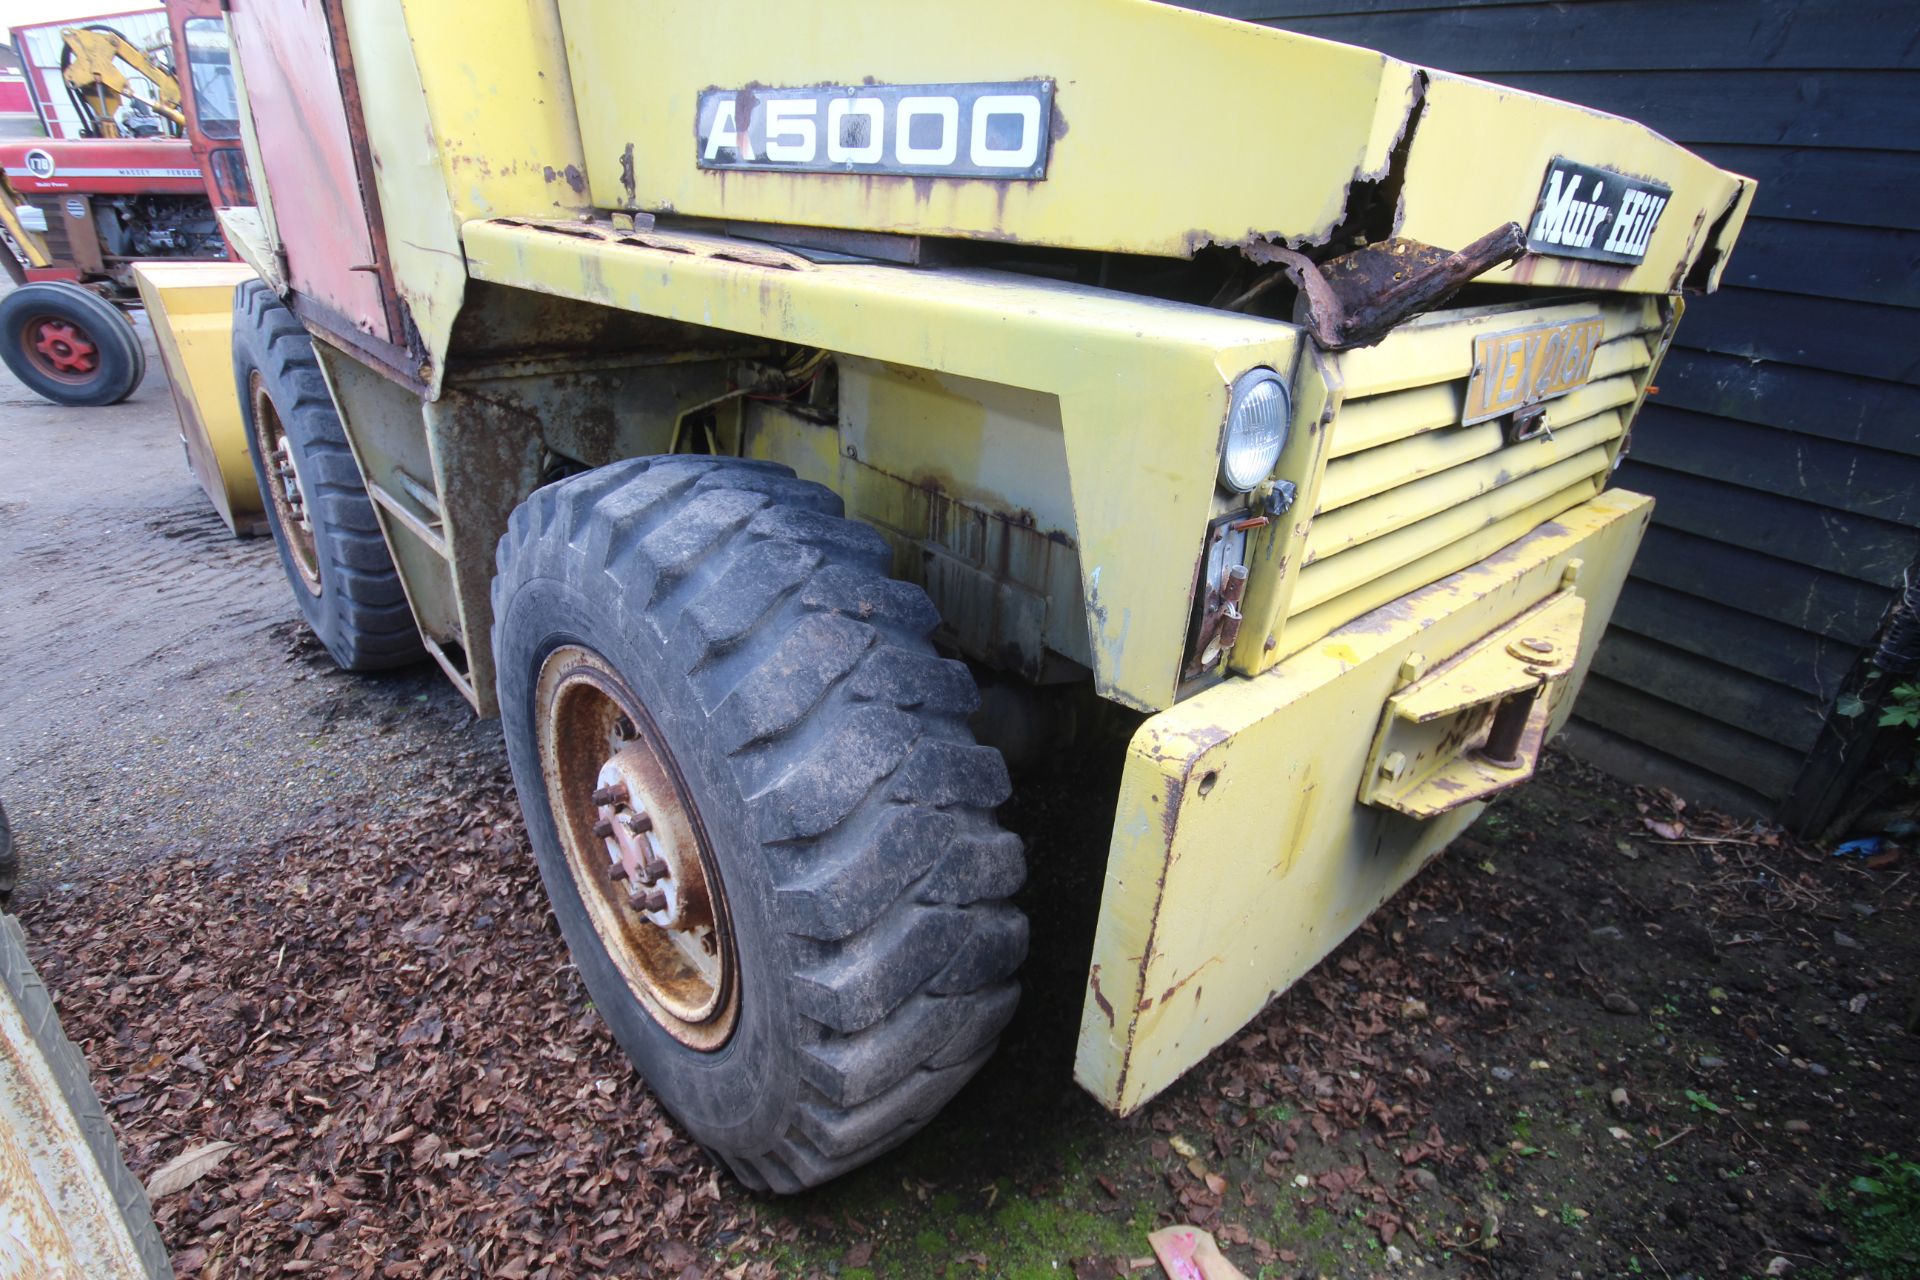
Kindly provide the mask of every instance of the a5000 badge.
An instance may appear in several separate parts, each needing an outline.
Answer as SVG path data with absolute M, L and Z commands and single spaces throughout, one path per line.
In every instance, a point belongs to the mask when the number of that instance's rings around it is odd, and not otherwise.
M 1045 178 L 1052 123 L 1053 82 L 1044 80 L 998 83 L 832 86 L 786 89 L 707 89 L 699 95 L 696 133 L 698 166 L 708 169 L 1037 180 Z

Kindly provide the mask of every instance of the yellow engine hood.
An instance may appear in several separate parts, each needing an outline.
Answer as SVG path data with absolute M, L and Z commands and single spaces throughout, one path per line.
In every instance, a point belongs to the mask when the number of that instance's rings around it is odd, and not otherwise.
M 1413 66 L 1375 52 L 1138 0 L 981 0 L 965 5 L 822 0 L 799 15 L 742 0 L 558 0 L 592 205 L 728 219 L 1182 257 L 1207 245 L 1281 241 L 1296 247 L 1395 234 L 1453 250 L 1507 222 L 1530 223 L 1556 157 L 1657 184 L 1672 191 L 1637 266 L 1531 254 L 1488 279 L 1651 292 L 1713 285 L 1751 198 L 1752 182 L 1718 169 L 1637 123 L 1529 94 Z M 1052 103 L 1045 177 L 1032 179 L 703 168 L 701 96 L 723 90 L 746 118 L 760 99 L 808 87 L 927 86 L 1050 81 Z

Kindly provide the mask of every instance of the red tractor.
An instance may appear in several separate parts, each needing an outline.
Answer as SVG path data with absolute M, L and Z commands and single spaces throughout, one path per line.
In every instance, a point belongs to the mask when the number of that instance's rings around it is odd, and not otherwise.
M 0 227 L 6 241 L 0 261 L 18 286 L 0 302 L 0 358 L 27 387 L 57 403 L 88 406 L 118 403 L 139 386 L 146 362 L 129 314 L 140 303 L 131 267 L 142 260 L 224 260 L 230 258 L 214 209 L 253 203 L 240 142 L 241 127 L 220 0 L 173 0 L 166 6 L 171 49 L 148 53 L 105 24 L 65 28 L 60 73 L 85 137 L 0 141 Z

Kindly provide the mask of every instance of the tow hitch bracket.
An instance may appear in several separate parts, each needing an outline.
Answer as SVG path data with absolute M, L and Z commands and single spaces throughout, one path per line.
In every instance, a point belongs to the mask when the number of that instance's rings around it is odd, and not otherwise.
M 1552 716 L 1570 686 L 1567 679 L 1577 664 L 1586 604 L 1581 597 L 1564 590 L 1405 686 L 1388 700 L 1362 782 L 1359 800 L 1418 818 L 1431 818 L 1523 782 L 1534 774 Z

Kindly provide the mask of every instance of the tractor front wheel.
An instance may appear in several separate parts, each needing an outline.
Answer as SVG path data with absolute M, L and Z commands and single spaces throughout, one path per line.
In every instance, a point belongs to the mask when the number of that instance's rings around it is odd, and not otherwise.
M 18 287 L 0 301 L 0 358 L 27 387 L 47 399 L 62 405 L 96 407 L 122 402 L 139 386 L 145 371 L 145 355 L 136 331 L 121 311 L 96 293 L 71 283 L 35 282 Z
M 671 457 L 618 463 L 541 488 L 514 514 L 498 552 L 493 635 L 502 721 L 518 793 L 548 896 L 592 1000 L 663 1105 L 752 1188 L 790 1193 L 824 1182 L 899 1144 L 929 1121 L 987 1058 L 1014 1008 L 1027 922 L 1007 900 L 1025 876 L 1022 844 L 993 818 L 1009 787 L 1000 754 L 975 743 L 966 720 L 979 698 L 967 668 L 935 654 L 928 637 L 939 618 L 920 588 L 888 579 L 889 547 L 873 529 L 842 518 L 839 497 L 781 467 L 733 459 Z

